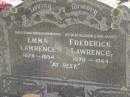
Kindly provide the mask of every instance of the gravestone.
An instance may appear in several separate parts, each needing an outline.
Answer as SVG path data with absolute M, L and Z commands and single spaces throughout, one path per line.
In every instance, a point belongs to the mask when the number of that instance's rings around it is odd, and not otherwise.
M 127 80 L 126 78 L 128 88 L 130 85 L 130 76 L 129 78 L 130 72 L 129 73 L 130 69 L 129 65 L 130 59 L 130 44 L 129 46 L 130 39 L 129 41 L 130 35 L 130 16 L 129 18 L 130 15 L 129 2 L 127 3 L 125 3 L 118 7 L 122 12 L 122 19 L 123 17 L 122 21 L 122 25 L 124 25 L 124 27 L 123 27 L 127 34 L 126 37 L 126 54 L 127 52 L 126 59 L 126 65 L 127 63 L 126 67 L 127 65 L 126 69 L 127 67 L 126 72 L 126 76 Z
M 94 0 L 27 0 L 21 5 L 17 8 L 15 12 L 10 11 L 11 8 L 9 6 L 4 10 L 1 11 L 0 15 L 2 16 L 1 18 L 4 22 L 4 31 L 2 31 L 4 34 L 5 40 L 7 44 L 7 48 L 5 54 L 5 58 L 7 58 L 7 74 L 17 78 L 21 78 L 31 80 L 38 80 L 35 82 L 41 83 L 42 79 L 43 83 L 47 83 L 47 90 L 51 92 L 47 94 L 52 93 L 53 97 L 57 96 L 68 97 L 85 97 L 83 90 L 86 94 L 86 97 L 95 97 L 96 93 L 98 96 L 104 95 L 107 97 L 112 95 L 111 93 L 106 95 L 103 91 L 107 91 L 111 90 L 115 87 L 121 88 L 122 87 L 126 87 L 127 82 L 126 77 L 127 66 L 129 63 L 127 59 L 127 41 L 128 31 L 125 25 L 122 25 L 124 20 L 122 17 L 122 14 L 119 15 L 117 21 L 118 25 L 112 25 L 113 21 L 111 14 L 112 8 L 106 5 Z M 68 87 L 72 90 L 79 91 L 75 96 L 73 92 L 69 94 Z M 100 92 L 92 91 L 99 88 L 101 88 Z M 54 96 L 52 92 L 59 92 Z M 7 76 L 7 79 L 13 79 L 11 78 Z M 102 89 L 101 87 L 106 87 Z M 68 94 L 69 95 L 63 95 Z

